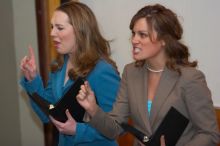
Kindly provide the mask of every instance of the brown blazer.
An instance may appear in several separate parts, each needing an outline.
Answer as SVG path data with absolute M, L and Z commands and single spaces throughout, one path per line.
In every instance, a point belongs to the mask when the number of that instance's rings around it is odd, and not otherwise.
M 153 134 L 172 105 L 180 112 L 187 117 L 190 121 L 187 127 L 178 142 L 176 146 L 216 146 L 220 138 L 214 109 L 210 91 L 207 86 L 205 78 L 202 72 L 190 67 L 182 67 L 181 70 L 182 74 L 180 75 L 176 72 L 166 68 L 162 74 L 158 88 L 152 106 L 150 116 L 147 111 L 147 76 L 146 64 L 142 67 L 135 67 L 134 62 L 126 66 L 123 73 L 121 84 L 117 99 L 112 110 L 109 114 L 104 113 L 100 108 L 95 116 L 91 119 L 90 124 L 96 128 L 106 136 L 110 138 L 117 138 L 118 135 L 122 133 L 122 130 L 117 123 L 126 122 L 130 116 L 135 127 L 144 133 L 149 136 Z M 136 146 L 140 145 L 137 139 L 134 144 Z

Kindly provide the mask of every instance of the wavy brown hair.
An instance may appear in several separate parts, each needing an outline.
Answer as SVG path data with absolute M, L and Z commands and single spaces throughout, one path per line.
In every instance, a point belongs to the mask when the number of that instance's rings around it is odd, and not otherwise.
M 114 66 L 117 71 L 117 68 L 115 63 L 110 57 L 110 47 L 109 43 L 101 34 L 99 30 L 96 18 L 94 14 L 88 6 L 82 3 L 78 2 L 71 1 L 63 4 L 56 9 L 56 11 L 61 11 L 67 14 L 69 18 L 69 22 L 73 27 L 75 33 L 76 43 L 76 50 L 73 55 L 75 55 L 71 58 L 73 58 L 72 62 L 74 66 L 74 68 L 69 70 L 69 76 L 72 80 L 78 76 L 87 76 L 89 72 L 93 69 L 99 59 L 103 59 Z M 58 55 L 57 59 L 56 59 L 55 63 L 52 64 L 51 67 L 52 72 L 57 70 L 62 67 L 64 61 L 63 60 L 64 57 L 62 55 Z
M 133 30 L 133 28 L 138 19 L 145 18 L 147 23 L 149 27 L 149 33 L 151 41 L 152 39 L 152 29 L 153 31 L 154 29 L 157 34 L 157 40 L 163 40 L 165 43 L 165 52 L 168 59 L 167 58 L 166 66 L 170 69 L 180 72 L 179 66 L 183 66 L 196 67 L 197 65 L 197 61 L 194 61 L 190 62 L 189 60 L 190 54 L 187 46 L 180 42 L 183 32 L 182 26 L 178 20 L 177 15 L 172 11 L 159 4 L 154 4 L 156 5 L 149 5 L 144 7 L 137 12 L 133 17 L 130 23 L 130 30 Z M 139 61 L 135 61 L 137 66 L 142 66 L 146 62 L 143 60 Z

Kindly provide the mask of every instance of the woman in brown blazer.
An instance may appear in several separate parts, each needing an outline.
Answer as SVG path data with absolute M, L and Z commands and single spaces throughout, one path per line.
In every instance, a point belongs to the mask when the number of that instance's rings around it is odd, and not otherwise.
M 190 54 L 187 47 L 180 41 L 183 31 L 175 13 L 161 5 L 158 4 L 154 5 L 149 5 L 144 7 L 137 12 L 131 20 L 130 27 L 132 34 L 131 40 L 133 48 L 133 57 L 136 62 L 126 65 L 123 72 L 121 84 L 117 99 L 111 112 L 107 114 L 96 104 L 95 97 L 87 82 L 82 88 L 77 97 L 79 102 L 86 110 L 90 116 L 89 124 L 97 129 L 107 137 L 113 139 L 117 138 L 123 131 L 118 123 L 127 122 L 130 117 L 133 122 L 133 126 L 150 137 L 156 130 L 171 107 L 173 107 L 190 121 L 181 136 L 177 142 L 176 146 L 215 146 L 219 141 L 219 133 L 210 91 L 207 86 L 204 74 L 200 71 L 196 69 L 197 61 L 189 61 Z M 165 146 L 166 138 L 162 136 L 161 141 L 161 146 Z M 137 139 L 133 145 L 141 145 Z

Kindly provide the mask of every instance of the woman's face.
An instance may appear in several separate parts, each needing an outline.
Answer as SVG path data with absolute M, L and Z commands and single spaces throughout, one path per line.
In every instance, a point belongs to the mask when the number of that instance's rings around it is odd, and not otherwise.
M 134 60 L 143 60 L 152 59 L 162 56 L 160 55 L 164 55 L 164 50 L 162 46 L 163 44 L 164 46 L 163 41 L 158 41 L 157 38 L 157 34 L 153 29 L 151 33 L 152 37 L 152 41 L 150 38 L 149 33 L 149 28 L 145 18 L 141 18 L 135 22 L 132 32 L 132 36 L 131 40 L 133 48 L 132 53 L 133 51 L 133 56 Z
M 58 53 L 63 54 L 69 54 L 73 53 L 76 47 L 75 37 L 75 33 L 73 27 L 69 22 L 69 18 L 67 14 L 61 11 L 55 11 L 52 17 L 51 22 L 51 35 L 54 45 L 58 52 Z

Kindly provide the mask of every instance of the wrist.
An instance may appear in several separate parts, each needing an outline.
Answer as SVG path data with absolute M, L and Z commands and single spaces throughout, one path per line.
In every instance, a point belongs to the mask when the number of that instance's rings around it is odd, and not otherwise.
M 89 115 L 92 117 L 95 115 L 98 109 L 98 105 L 96 104 L 95 103 L 94 107 L 88 110 Z

